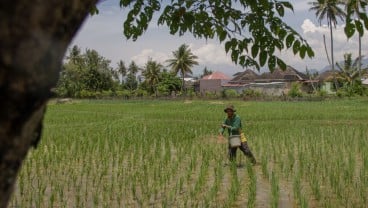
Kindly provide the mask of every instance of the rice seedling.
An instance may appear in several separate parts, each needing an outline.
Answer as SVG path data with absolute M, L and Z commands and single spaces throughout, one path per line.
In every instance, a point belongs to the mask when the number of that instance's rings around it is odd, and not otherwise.
M 271 206 L 278 207 L 284 190 L 288 188 L 283 183 L 290 181 L 292 189 L 287 191 L 292 193 L 291 202 L 299 207 L 364 207 L 368 202 L 368 133 L 368 121 L 367 100 L 349 100 L 314 102 L 252 102 L 232 101 L 242 119 L 248 142 L 260 165 L 250 166 L 239 150 L 238 155 L 238 162 L 247 163 L 245 169 L 234 164 L 223 166 L 227 161 L 227 144 L 218 143 L 216 137 L 218 128 L 223 118 L 223 108 L 226 102 L 196 101 L 185 103 L 181 101 L 79 101 L 75 103 L 59 105 L 50 104 L 45 118 L 43 138 L 37 149 L 30 152 L 18 176 L 18 180 L 10 206 L 15 207 L 228 207 L 236 206 L 247 207 Z M 259 188 L 265 189 L 267 193 L 264 197 L 265 202 L 257 196 Z M 263 185 L 258 179 L 266 179 Z

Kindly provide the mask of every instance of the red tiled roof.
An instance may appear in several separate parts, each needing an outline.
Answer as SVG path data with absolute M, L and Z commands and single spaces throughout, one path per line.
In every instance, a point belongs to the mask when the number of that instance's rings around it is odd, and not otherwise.
M 231 80 L 229 79 L 231 78 L 226 75 L 220 72 L 214 72 L 211 74 L 203 77 L 202 79 L 209 80 Z

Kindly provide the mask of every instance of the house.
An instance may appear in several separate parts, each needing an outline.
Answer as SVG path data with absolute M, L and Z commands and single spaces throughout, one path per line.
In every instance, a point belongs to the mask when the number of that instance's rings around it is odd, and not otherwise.
M 338 78 L 338 73 L 337 71 L 333 72 L 332 70 L 328 70 L 318 75 L 317 78 L 320 84 L 320 89 L 325 91 L 329 94 L 333 94 L 334 84 L 333 85 L 334 79 L 334 73 L 336 78 L 337 76 Z
M 241 73 L 237 73 L 235 77 L 227 83 L 223 85 L 223 89 L 233 89 L 240 93 L 241 93 L 245 90 L 249 89 L 261 92 L 268 95 L 279 96 L 287 93 L 291 86 L 291 83 L 297 82 L 302 83 L 305 91 L 309 90 L 310 82 L 313 80 L 309 80 L 307 76 L 290 66 L 289 66 L 284 70 L 278 68 L 271 72 L 267 72 L 259 75 L 252 70 L 248 69 Z
M 362 85 L 367 86 L 368 88 L 368 78 L 362 81 Z
M 201 79 L 200 80 L 199 87 L 200 85 L 200 93 L 203 94 L 209 92 L 217 94 L 220 94 L 222 90 L 222 86 L 227 83 L 230 79 L 231 78 L 221 72 L 216 71 L 211 74 L 206 76 L 205 76 Z
M 229 81 L 229 84 L 233 83 L 234 84 L 243 84 L 250 83 L 259 78 L 259 75 L 252 70 L 248 69 L 243 72 L 239 72 L 235 74 L 233 79 Z

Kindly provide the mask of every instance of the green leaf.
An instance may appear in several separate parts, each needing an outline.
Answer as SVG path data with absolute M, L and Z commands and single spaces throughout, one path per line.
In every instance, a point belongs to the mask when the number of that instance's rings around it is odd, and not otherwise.
M 227 54 L 229 50 L 232 45 L 232 42 L 231 41 L 227 41 L 225 44 L 225 51 Z
M 276 3 L 276 9 L 279 15 L 282 17 L 284 16 L 284 8 L 282 4 L 278 3 Z
M 292 45 L 294 41 L 294 35 L 293 34 L 289 34 L 286 38 L 286 44 L 287 48 L 290 48 Z
M 299 40 L 296 40 L 293 45 L 293 53 L 296 54 L 300 49 L 300 45 L 301 45 Z
M 293 6 L 290 2 L 286 1 L 282 1 L 284 2 L 280 2 L 283 6 L 293 11 L 294 11 Z
M 238 61 L 238 58 L 239 54 L 240 54 L 238 50 L 232 50 L 231 57 L 232 60 L 236 65 Z
M 239 57 L 239 64 L 244 67 L 245 65 L 245 60 L 246 62 L 245 58 L 246 59 L 244 55 L 243 55 Z
M 308 57 L 313 58 L 314 56 L 314 52 L 312 48 L 308 46 L 307 49 L 307 53 Z
M 278 35 L 281 40 L 283 40 L 287 34 L 286 30 L 280 27 L 280 29 Z
M 225 30 L 222 30 L 222 31 L 218 33 L 219 38 L 220 42 L 223 42 L 225 40 L 227 33 Z
M 360 14 L 359 12 L 359 17 L 364 23 L 365 28 L 368 30 L 368 17 L 366 13 L 365 12 L 361 12 Z
M 277 59 L 277 64 L 282 70 L 286 70 L 287 66 L 286 63 L 282 60 L 278 58 Z
M 271 72 L 273 72 L 276 66 L 276 57 L 272 55 L 272 56 L 269 57 L 268 63 L 268 67 Z
M 348 22 L 344 29 L 345 35 L 346 33 L 347 38 L 350 38 L 354 35 L 355 31 L 355 25 L 353 23 L 349 22 L 349 24 Z
M 194 23 L 195 19 L 195 17 L 190 13 L 184 13 L 183 17 L 184 19 L 184 24 L 187 26 L 192 25 Z
M 355 20 L 355 24 L 356 28 L 359 33 L 360 36 L 363 36 L 364 32 L 363 24 L 358 20 Z
M 255 58 L 258 54 L 259 50 L 259 46 L 256 44 L 254 44 L 251 48 L 251 53 L 253 58 Z
M 259 58 L 260 66 L 264 66 L 267 60 L 268 56 L 267 52 L 265 51 L 261 51 L 260 54 Z
M 307 49 L 303 44 L 300 48 L 299 54 L 302 59 L 304 59 L 306 54 Z

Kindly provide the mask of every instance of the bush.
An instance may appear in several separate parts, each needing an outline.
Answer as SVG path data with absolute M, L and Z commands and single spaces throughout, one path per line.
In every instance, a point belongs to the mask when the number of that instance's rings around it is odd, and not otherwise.
M 196 96 L 196 92 L 195 94 L 194 89 L 189 89 L 189 91 L 188 89 L 186 93 L 188 97 L 192 98 Z
M 135 96 L 138 97 L 147 97 L 148 93 L 146 90 L 141 89 L 137 89 L 134 93 Z
M 87 99 L 96 98 L 96 93 L 91 91 L 86 90 L 82 90 L 75 96 L 83 99 Z
M 159 85 L 157 88 L 157 90 L 159 94 L 164 96 L 168 96 L 170 95 L 170 91 L 168 87 L 165 85 Z
M 110 98 L 115 97 L 115 93 L 113 91 L 109 90 L 105 91 L 102 91 L 101 94 L 103 98 Z
M 341 97 L 345 97 L 349 95 L 348 94 L 343 88 L 341 88 L 337 90 L 336 95 L 341 98 Z
M 234 98 L 238 97 L 238 94 L 236 90 L 234 89 L 226 89 L 222 91 L 222 97 L 225 98 Z
M 118 90 L 120 91 L 116 91 L 116 95 L 121 98 L 129 99 L 132 95 L 132 93 L 128 90 Z
M 303 95 L 300 89 L 300 85 L 297 83 L 292 83 L 290 91 L 288 93 L 289 96 L 293 98 L 300 97 L 304 96 Z
M 243 97 L 249 97 L 254 98 L 261 97 L 262 93 L 258 91 L 251 89 L 247 89 L 243 90 L 243 94 L 242 92 Z
M 318 91 L 317 94 L 319 97 L 326 97 L 327 95 L 327 91 L 323 89 L 322 89 Z
M 207 98 L 212 98 L 210 99 L 214 98 L 217 98 L 218 97 L 216 93 L 214 92 L 206 91 L 205 94 L 206 99 Z

